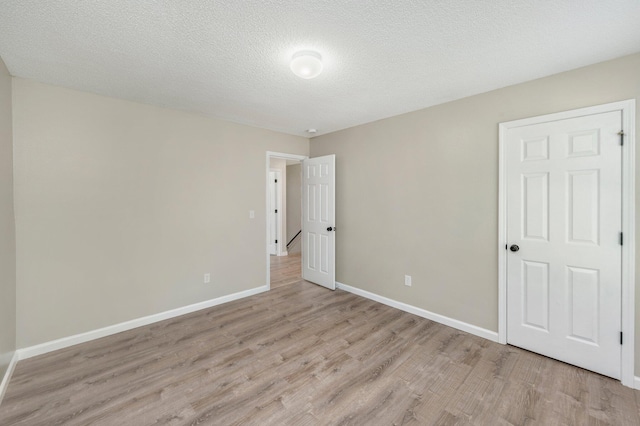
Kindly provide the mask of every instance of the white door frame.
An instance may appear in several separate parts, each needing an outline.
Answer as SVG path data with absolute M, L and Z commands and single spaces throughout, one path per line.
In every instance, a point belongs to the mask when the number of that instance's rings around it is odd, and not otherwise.
M 270 203 L 269 196 L 269 183 L 270 161 L 272 159 L 296 160 L 301 162 L 309 158 L 308 156 L 268 151 L 266 153 L 265 184 L 265 197 L 266 207 L 265 212 L 268 212 Z M 266 238 L 265 242 L 266 262 L 266 285 L 270 290 L 270 264 L 271 260 L 268 246 L 270 237 L 269 226 L 269 215 L 265 214 L 266 226 Z M 304 252 L 304 247 L 300 247 L 303 254 Z
M 622 230 L 624 237 L 622 248 L 622 310 L 621 326 L 624 337 L 621 359 L 621 381 L 624 386 L 634 387 L 635 311 L 635 140 L 635 99 L 623 101 L 512 121 L 499 124 L 499 224 L 498 247 L 498 268 L 499 310 L 498 341 L 503 344 L 507 344 L 507 243 L 507 207 L 506 166 L 505 158 L 506 150 L 506 136 L 509 129 L 546 122 L 621 110 L 623 123 L 624 141 L 622 148 Z

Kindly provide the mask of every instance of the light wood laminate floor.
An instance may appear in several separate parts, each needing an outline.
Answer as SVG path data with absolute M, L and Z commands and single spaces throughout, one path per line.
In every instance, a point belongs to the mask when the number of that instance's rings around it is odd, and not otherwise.
M 226 425 L 464 425 L 640 425 L 639 392 L 625 387 L 617 381 L 513 347 L 501 345 L 339 290 L 335 292 L 301 281 L 261 294 L 19 362 L 0 408 L 0 425 L 192 425 L 203 424 Z
M 270 270 L 271 274 L 270 279 L 271 289 L 276 288 L 281 286 L 295 283 L 301 280 L 301 253 L 296 253 L 285 256 L 270 256 Z

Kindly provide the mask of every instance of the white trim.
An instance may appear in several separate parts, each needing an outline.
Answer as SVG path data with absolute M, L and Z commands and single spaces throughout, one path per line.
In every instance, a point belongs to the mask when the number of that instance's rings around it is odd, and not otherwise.
M 26 359 L 60 349 L 75 345 L 136 328 L 183 315 L 232 301 L 258 294 L 269 290 L 268 286 L 262 286 L 228 295 L 159 313 L 143 317 L 98 329 L 51 341 L 25 348 L 16 351 L 19 360 Z
M 2 380 L 0 384 L 0 404 L 1 404 L 14 370 L 19 358 L 17 351 L 13 353 L 11 360 L 9 364 Z
M 310 157 L 303 155 L 301 155 L 267 151 L 266 155 L 265 190 L 265 202 L 266 204 L 265 213 L 268 213 L 269 207 L 269 181 L 270 159 L 275 158 L 289 160 L 296 160 L 301 162 Z M 266 285 L 269 290 L 270 288 L 270 261 L 269 244 L 269 215 L 265 214 L 266 227 L 265 228 L 266 236 L 265 240 L 266 262 Z
M 266 153 L 268 158 L 276 158 L 288 160 L 293 160 L 302 161 L 308 159 L 309 157 L 305 155 L 292 154 L 286 153 L 275 152 L 271 151 L 267 151 Z
M 635 129 L 635 99 L 621 103 L 623 123 L 623 128 L 626 134 L 623 146 L 622 165 L 622 231 L 624 235 L 624 243 L 622 247 L 622 331 L 624 335 L 624 343 L 622 349 L 621 372 L 621 381 L 623 385 L 632 387 L 635 379 L 635 216 L 635 146 L 636 142 Z
M 633 387 L 635 389 L 640 390 L 640 377 L 638 376 L 634 376 L 634 380 L 632 388 Z
M 364 290 L 341 283 L 336 282 L 336 288 L 361 296 L 397 309 L 416 315 L 471 334 L 496 342 L 498 341 L 498 333 L 487 329 L 483 328 L 458 320 L 435 313 L 401 302 Z
M 507 127 L 501 122 L 499 125 L 499 197 L 498 214 L 499 218 L 498 231 L 498 310 L 498 342 L 502 344 L 507 344 L 507 301 L 506 282 L 507 262 L 506 243 L 507 245 L 506 218 L 507 211 L 506 206 L 506 196 L 507 192 L 506 181 L 506 164 L 505 160 L 506 142 L 506 137 Z
M 622 151 L 622 231 L 624 235 L 624 244 L 622 248 L 622 317 L 621 326 L 624 337 L 621 360 L 621 381 L 624 386 L 633 387 L 638 384 L 634 375 L 635 326 L 635 141 L 635 99 L 623 101 L 512 121 L 499 124 L 499 222 L 498 249 L 499 323 L 498 342 L 507 344 L 507 335 L 506 331 L 507 321 L 506 252 L 505 248 L 508 243 L 506 239 L 506 163 L 504 159 L 506 144 L 506 132 L 510 129 L 545 122 L 615 111 L 622 111 L 623 129 L 626 135 Z

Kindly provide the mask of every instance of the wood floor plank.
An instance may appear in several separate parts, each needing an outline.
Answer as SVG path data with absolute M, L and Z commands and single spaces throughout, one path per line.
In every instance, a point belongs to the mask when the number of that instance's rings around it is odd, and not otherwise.
M 270 256 L 270 269 L 271 275 L 270 282 L 271 288 L 275 288 L 288 285 L 297 282 L 301 280 L 301 253 L 297 253 L 295 254 L 291 254 L 287 256 Z
M 640 392 L 624 387 L 617 381 L 518 348 L 497 344 L 339 290 L 333 292 L 299 279 L 299 256 L 272 259 L 272 291 L 19 362 L 0 408 L 0 425 L 200 425 L 336 425 L 640 425 Z

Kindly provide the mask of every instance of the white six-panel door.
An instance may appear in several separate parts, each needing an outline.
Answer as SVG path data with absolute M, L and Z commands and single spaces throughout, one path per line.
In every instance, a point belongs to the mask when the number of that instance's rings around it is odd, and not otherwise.
M 621 347 L 620 343 L 621 319 L 621 150 L 619 133 L 622 122 L 621 111 L 617 111 L 512 128 L 506 134 L 507 238 L 509 249 L 507 257 L 507 342 L 614 378 L 620 378 Z
M 335 167 L 335 154 L 303 160 L 302 164 L 303 174 L 302 178 L 303 192 L 302 244 L 303 262 L 303 279 L 321 285 L 335 291 Z

